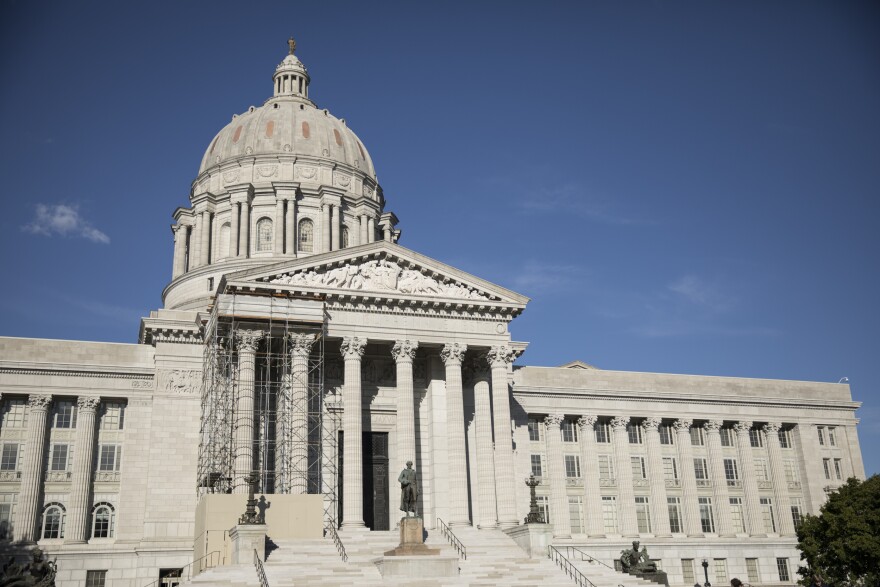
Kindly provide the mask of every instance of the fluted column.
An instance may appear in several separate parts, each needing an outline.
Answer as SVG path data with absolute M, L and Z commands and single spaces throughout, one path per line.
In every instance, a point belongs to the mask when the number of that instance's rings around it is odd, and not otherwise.
M 474 358 L 473 364 L 474 376 L 475 441 L 476 450 L 479 510 L 478 528 L 497 528 L 497 516 L 494 455 L 492 436 L 491 405 L 489 377 L 486 355 L 481 355 Z
M 550 522 L 552 526 L 554 538 L 571 538 L 571 527 L 565 475 L 560 427 L 565 417 L 561 414 L 551 414 L 544 418 L 545 430 L 545 437 L 550 490 Z
M 618 499 L 620 519 L 620 531 L 625 536 L 638 536 L 638 529 L 635 508 L 635 501 L 627 427 L 630 417 L 615 417 L 611 422 L 613 433 L 613 449 L 618 489 Z
M 230 211 L 231 219 L 228 257 L 231 259 L 238 256 L 238 246 L 240 238 L 240 227 L 239 223 L 240 207 L 238 202 L 232 202 Z
M 578 419 L 582 472 L 584 483 L 584 502 L 587 518 L 586 522 L 587 532 L 590 537 L 604 537 L 604 525 L 602 515 L 601 490 L 596 449 L 595 431 L 594 426 L 597 420 L 596 415 L 584 415 Z
M 366 215 L 361 214 L 363 215 L 359 215 L 360 244 L 366 244 L 369 242 L 367 232 L 368 229 Z
M 446 445 L 448 462 L 449 512 L 449 526 L 469 525 L 466 447 L 466 433 L 464 419 L 462 373 L 462 362 L 468 346 L 458 343 L 447 343 L 439 353 L 445 367 L 447 421 L 447 432 Z
M 700 519 L 697 490 L 692 446 L 691 442 L 690 431 L 692 420 L 683 419 L 673 422 L 677 435 L 677 443 L 679 452 L 680 470 L 682 478 L 682 506 L 684 522 L 684 530 L 688 536 L 703 536 Z
M 200 243 L 200 265 L 204 266 L 210 263 L 211 222 L 212 216 L 211 212 L 204 210 L 201 214 Z
M 793 535 L 795 531 L 791 514 L 791 506 L 788 491 L 788 486 L 785 474 L 781 448 L 778 434 L 781 427 L 779 423 L 772 422 L 764 425 L 765 441 L 768 450 L 774 495 L 775 509 L 775 520 L 778 533 L 782 535 Z
M 280 197 L 276 197 L 276 209 L 273 223 L 274 233 L 274 243 L 273 250 L 275 255 L 280 255 L 284 254 L 284 230 L 285 226 L 284 207 L 284 200 Z
M 329 204 L 322 204 L 322 252 L 329 252 L 331 249 L 331 213 Z
M 333 216 L 333 220 L 332 225 L 333 225 L 332 244 L 333 250 L 338 250 L 342 248 L 342 210 L 340 204 L 334 204 L 331 211 Z
M 746 528 L 748 533 L 753 536 L 766 535 L 760 505 L 759 491 L 749 435 L 753 423 L 748 421 L 735 423 L 734 428 L 736 432 L 739 465 L 742 478 L 745 501 L 746 519 Z
M 235 427 L 234 436 L 235 440 L 233 493 L 248 493 L 249 487 L 247 479 L 253 470 L 254 462 L 254 409 L 256 349 L 264 333 L 259 330 L 235 330 L 235 336 L 238 348 L 238 389 L 235 413 Z
M 200 212 L 194 215 L 193 224 L 189 245 L 189 269 L 191 270 L 201 266 L 201 237 L 203 225 Z
M 23 461 L 20 491 L 16 508 L 14 531 L 14 541 L 34 542 L 37 538 L 37 523 L 40 507 L 39 498 L 41 493 L 47 410 L 53 398 L 49 395 L 29 395 L 28 400 L 28 419 L 26 435 L 25 453 Z
M 510 408 L 510 395 L 508 385 L 508 372 L 510 366 L 516 358 L 516 353 L 508 346 L 492 346 L 487 356 L 491 369 L 491 374 L 495 440 L 495 470 L 498 517 L 499 525 L 503 528 L 513 527 L 519 524 L 516 508 L 516 493 Z
M 642 422 L 647 453 L 650 490 L 650 500 L 652 516 L 652 527 L 656 536 L 671 536 L 668 512 L 668 505 L 659 432 L 659 427 L 662 422 L 660 418 L 650 417 Z
M 296 223 L 296 197 L 292 197 L 287 200 L 285 219 L 286 226 L 285 253 L 288 255 L 295 256 L 297 252 Z
M 367 232 L 368 242 L 373 243 L 375 240 L 375 232 L 376 234 L 375 219 L 372 217 L 368 217 L 367 222 L 368 227 Z
M 316 338 L 315 334 L 297 333 L 288 334 L 291 365 L 289 380 L 289 404 L 279 407 L 279 412 L 286 416 L 282 419 L 287 425 L 283 431 L 285 437 L 277 439 L 278 445 L 284 445 L 286 450 L 276 452 L 276 471 L 278 471 L 278 452 L 289 456 L 289 463 L 282 463 L 283 487 L 285 491 L 294 494 L 308 494 L 308 378 L 309 374 L 308 363 L 311 350 Z
M 69 512 L 69 521 L 66 533 L 66 541 L 70 543 L 84 543 L 88 540 L 89 534 L 90 502 L 95 433 L 96 412 L 101 398 L 93 396 L 80 396 L 77 401 L 77 412 L 76 433 Z
M 344 360 L 343 413 L 344 441 L 343 503 L 343 519 L 342 528 L 347 529 L 365 528 L 363 516 L 362 413 L 361 362 L 367 340 L 359 337 L 349 337 L 343 339 L 341 350 Z
M 186 232 L 183 225 L 177 224 L 172 227 L 174 243 L 172 278 L 173 280 L 184 273 L 184 266 L 186 239 Z
M 250 252 L 249 240 L 250 234 L 250 202 L 245 201 L 241 203 L 241 219 L 239 235 L 239 256 L 247 258 Z
M 415 408 L 413 374 L 413 362 L 419 342 L 407 340 L 397 340 L 390 351 L 396 363 L 396 376 L 397 394 L 396 405 L 397 435 L 396 466 L 392 470 L 399 471 L 405 468 L 408 460 L 416 464 Z
M 724 467 L 720 433 L 723 422 L 719 420 L 711 420 L 704 425 L 708 451 L 710 474 L 713 490 L 714 513 L 716 517 L 718 534 L 722 536 L 735 536 L 728 490 Z

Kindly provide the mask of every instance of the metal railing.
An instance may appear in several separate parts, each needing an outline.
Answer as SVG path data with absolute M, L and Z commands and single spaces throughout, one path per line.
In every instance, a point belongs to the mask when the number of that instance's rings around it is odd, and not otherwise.
M 261 559 L 257 550 L 254 548 L 254 564 L 261 587 L 269 587 L 269 585 Z
M 157 587 L 160 585 L 179 585 L 187 581 L 192 578 L 194 568 L 198 572 L 218 566 L 221 560 L 222 553 L 219 551 L 212 551 L 189 564 L 179 569 L 180 575 L 164 577 L 145 585 L 144 587 Z
M 348 562 L 348 557 L 345 548 L 334 526 L 331 524 L 326 526 L 326 533 L 330 535 L 334 542 L 336 546 L 338 552 L 343 562 Z
M 577 547 L 571 546 L 567 546 L 562 548 L 564 548 L 566 552 L 566 557 L 570 559 L 574 559 L 576 555 L 580 557 L 579 561 L 590 563 L 596 563 L 601 565 L 616 572 L 620 572 L 617 569 L 603 562 L 596 557 L 588 553 Z
M 441 532 L 457 552 L 463 560 L 467 560 L 467 551 L 464 545 L 454 534 L 448 526 L 438 516 L 437 521 L 440 527 Z
M 548 548 L 548 557 L 569 577 L 574 580 L 578 587 L 596 587 L 594 583 L 587 578 L 572 562 L 555 547 L 551 545 Z

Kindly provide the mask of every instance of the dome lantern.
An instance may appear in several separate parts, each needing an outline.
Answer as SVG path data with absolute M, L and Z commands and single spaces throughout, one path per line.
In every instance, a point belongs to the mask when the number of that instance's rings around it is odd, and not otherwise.
M 305 67 L 295 55 L 296 41 L 291 37 L 288 41 L 289 53 L 277 67 L 273 76 L 274 88 L 274 97 L 295 97 L 308 99 L 308 87 L 310 79 Z

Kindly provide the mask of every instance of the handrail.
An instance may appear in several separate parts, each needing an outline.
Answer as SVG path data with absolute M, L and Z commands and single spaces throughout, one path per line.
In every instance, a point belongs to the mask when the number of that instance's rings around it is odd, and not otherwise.
M 261 559 L 257 550 L 254 548 L 254 564 L 261 587 L 269 587 L 269 585 Z
M 571 546 L 566 546 L 565 548 L 567 552 L 574 551 L 581 555 L 581 561 L 592 563 L 597 563 L 616 572 L 621 572 L 613 567 L 603 562 L 596 557 L 584 551 L 577 547 Z
M 467 560 L 467 551 L 465 546 L 454 534 L 448 526 L 438 517 L 437 519 L 441 532 L 446 538 L 461 557 L 463 560 Z
M 212 551 L 180 569 L 180 577 L 168 577 L 157 579 L 157 580 L 147 584 L 143 587 L 158 587 L 164 578 L 179 579 L 179 583 L 181 583 L 192 578 L 192 571 L 195 565 L 209 558 L 208 564 L 199 567 L 199 571 L 215 567 L 220 562 L 221 552 L 219 551 Z M 215 554 L 217 561 L 214 560 Z
M 348 562 L 348 557 L 345 548 L 333 524 L 326 525 L 326 530 L 331 536 L 336 546 L 338 552 L 343 562 Z
M 594 583 L 591 581 L 555 547 L 549 544 L 548 549 L 548 557 L 560 567 L 569 577 L 573 579 L 578 587 L 596 587 Z

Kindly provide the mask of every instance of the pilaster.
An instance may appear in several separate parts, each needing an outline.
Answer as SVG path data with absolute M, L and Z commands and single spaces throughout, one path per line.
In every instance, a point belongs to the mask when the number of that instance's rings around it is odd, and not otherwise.
M 763 520 L 760 505 L 759 491 L 749 435 L 753 423 L 749 421 L 743 421 L 735 423 L 734 428 L 736 432 L 737 446 L 740 468 L 742 474 L 745 503 L 747 532 L 753 536 L 765 536 L 766 532 L 763 525 Z
M 684 530 L 688 536 L 697 537 L 703 535 L 700 519 L 693 453 L 690 436 L 691 420 L 682 419 L 675 421 L 673 425 L 676 430 L 680 464 L 680 471 L 682 478 L 682 503 Z
M 37 530 L 37 522 L 40 506 L 40 499 L 42 484 L 43 462 L 45 449 L 46 423 L 48 409 L 52 401 L 52 395 L 29 395 L 28 400 L 28 418 L 24 459 L 22 469 L 22 477 L 16 510 L 13 539 L 17 542 L 34 542 L 38 539 Z
M 724 467 L 720 433 L 723 423 L 719 420 L 713 420 L 704 424 L 706 438 L 713 491 L 714 510 L 716 514 L 718 534 L 722 536 L 735 536 L 729 495 Z
M 75 443 L 69 513 L 69 521 L 67 528 L 66 541 L 70 543 L 85 543 L 88 538 L 88 531 L 90 514 L 92 471 L 96 422 L 96 411 L 100 403 L 100 398 L 92 396 L 80 396 L 77 401 L 76 439 Z
M 662 422 L 660 418 L 650 417 L 642 422 L 647 452 L 650 489 L 650 500 L 652 516 L 652 525 L 655 535 L 659 537 L 671 536 L 668 512 L 668 505 L 659 432 L 659 427 Z
M 781 447 L 778 434 L 781 427 L 779 423 L 771 422 L 762 427 L 765 434 L 765 441 L 768 451 L 773 487 L 777 530 L 780 535 L 789 536 L 794 535 L 795 531 L 791 514 L 791 505 L 788 492 L 788 486 L 785 474 Z
M 584 415 L 578 419 L 580 447 L 582 466 L 582 473 L 584 481 L 584 500 L 587 518 L 586 522 L 587 532 L 590 537 L 605 537 L 602 513 L 601 491 L 597 460 L 595 430 L 594 426 L 597 420 L 596 415 Z
M 615 468 L 617 472 L 618 496 L 620 519 L 620 529 L 623 536 L 633 537 L 638 536 L 638 528 L 636 516 L 632 469 L 630 457 L 628 434 L 627 427 L 630 421 L 630 417 L 614 417 L 611 422 L 613 433 L 613 452 L 615 460 Z

